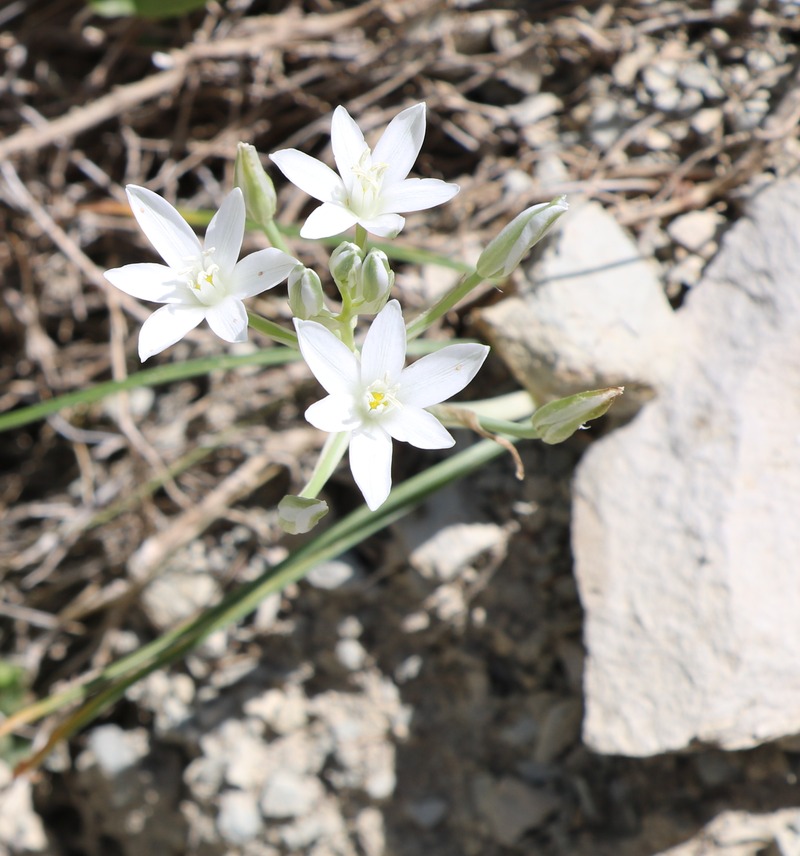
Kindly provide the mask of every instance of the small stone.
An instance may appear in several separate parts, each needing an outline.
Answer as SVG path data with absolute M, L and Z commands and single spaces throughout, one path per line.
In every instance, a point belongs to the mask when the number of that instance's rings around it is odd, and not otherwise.
M 228 791 L 222 792 L 219 798 L 219 810 L 217 818 L 217 828 L 219 833 L 225 841 L 235 844 L 243 844 L 253 839 L 263 831 L 263 821 L 255 797 L 250 793 L 242 791 Z
M 287 734 L 304 727 L 307 722 L 306 699 L 300 688 L 290 684 L 283 689 L 271 689 L 254 698 L 247 700 L 244 704 L 244 711 L 246 715 L 263 720 L 271 730 L 278 734 Z
M 88 742 L 88 749 L 94 760 L 106 776 L 112 777 L 137 764 L 149 751 L 149 738 L 146 729 L 136 729 L 127 731 L 114 724 L 109 724 L 96 727 L 90 732 Z
M 678 80 L 682 86 L 701 91 L 708 99 L 720 99 L 724 97 L 725 93 L 719 82 L 709 67 L 702 62 L 690 62 L 683 65 L 678 72 Z
M 357 639 L 345 638 L 338 641 L 335 647 L 335 653 L 338 660 L 344 668 L 350 671 L 357 671 L 361 669 L 367 661 L 368 653 Z
M 494 839 L 506 847 L 513 847 L 526 832 L 541 827 L 551 815 L 557 811 L 561 804 L 559 799 L 548 790 L 532 787 L 518 779 L 508 776 L 498 779 L 486 774 L 481 774 L 472 781 L 472 794 L 476 809 L 488 824 Z
M 406 805 L 405 810 L 408 816 L 415 824 L 424 829 L 433 829 L 442 822 L 446 815 L 448 810 L 448 805 L 445 800 L 437 797 L 428 797 L 423 799 L 410 802 Z
M 511 118 L 518 126 L 523 127 L 531 125 L 563 109 L 563 102 L 555 94 L 544 92 L 527 97 L 517 104 L 508 108 L 508 113 Z
M 365 856 L 384 856 L 386 840 L 383 815 L 376 807 L 368 807 L 361 810 L 356 817 L 355 824 L 358 841 Z
M 708 107 L 698 111 L 690 118 L 690 124 L 693 130 L 698 134 L 703 136 L 707 136 L 717 130 L 723 131 L 724 114 L 722 108 L 712 107 Z
M 445 582 L 451 581 L 483 554 L 487 552 L 502 554 L 508 541 L 508 533 L 504 528 L 493 523 L 471 523 L 467 524 L 453 524 L 442 529 L 414 550 L 408 558 L 412 567 L 425 578 Z
M 302 775 L 290 770 L 276 770 L 271 774 L 264 787 L 260 802 L 261 810 L 265 817 L 272 819 L 299 817 L 310 813 L 321 800 L 324 794 L 324 789 L 317 776 Z
M 672 60 L 665 60 L 648 65 L 643 71 L 642 77 L 645 87 L 652 96 L 666 91 L 675 87 L 678 74 L 678 64 Z
M 568 749 L 579 742 L 582 711 L 581 701 L 577 698 L 568 698 L 557 702 L 548 712 L 541 726 L 534 755 L 534 760 L 539 763 L 551 763 Z
M 698 253 L 710 242 L 714 241 L 720 228 L 725 222 L 725 218 L 717 212 L 711 209 L 692 211 L 678 217 L 671 221 L 667 229 L 670 238 L 691 252 Z
M 0 761 L 0 787 L 2 791 L 2 800 L 0 800 L 0 853 L 18 853 L 41 852 L 47 850 L 48 842 L 41 819 L 33 808 L 31 781 L 26 778 L 13 779 L 11 770 L 4 761 Z
M 333 590 L 352 585 L 362 579 L 364 574 L 359 562 L 353 557 L 346 555 L 337 559 L 322 562 L 309 571 L 305 578 L 313 587 L 325 590 Z

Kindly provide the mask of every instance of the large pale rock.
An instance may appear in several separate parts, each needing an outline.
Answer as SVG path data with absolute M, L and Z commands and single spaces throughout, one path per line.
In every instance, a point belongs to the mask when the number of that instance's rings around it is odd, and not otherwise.
M 734 750 L 800 731 L 800 353 L 800 180 L 776 183 L 753 201 L 749 214 L 727 234 L 721 253 L 678 314 L 682 350 L 663 390 L 631 423 L 595 444 L 584 458 L 575 479 L 573 533 L 576 575 L 586 613 L 585 742 L 599 752 L 639 756 L 680 749 L 696 741 Z
M 540 402 L 589 389 L 625 385 L 626 395 L 620 406 L 631 409 L 650 396 L 650 391 L 659 388 L 670 369 L 676 349 L 674 335 L 675 319 L 653 265 L 641 257 L 633 241 L 610 214 L 596 202 L 578 202 L 561 218 L 540 259 L 526 269 L 526 280 L 517 296 L 511 296 L 481 313 L 480 322 L 486 336 L 522 385 Z

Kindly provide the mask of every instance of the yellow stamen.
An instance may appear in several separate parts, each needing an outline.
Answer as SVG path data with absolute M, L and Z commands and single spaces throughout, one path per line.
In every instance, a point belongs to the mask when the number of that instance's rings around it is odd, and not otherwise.
M 370 410 L 374 410 L 381 406 L 386 396 L 386 394 L 382 392 L 370 392 L 369 406 Z

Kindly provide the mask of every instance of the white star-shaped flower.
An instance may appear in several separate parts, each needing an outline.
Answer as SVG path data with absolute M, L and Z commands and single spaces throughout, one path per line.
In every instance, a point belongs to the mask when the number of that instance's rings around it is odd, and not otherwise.
M 204 246 L 191 228 L 174 207 L 157 194 L 143 187 L 128 185 L 126 190 L 132 211 L 141 229 L 166 264 L 149 263 L 131 264 L 105 272 L 105 276 L 115 287 L 136 298 L 165 304 L 145 321 L 139 335 L 139 357 L 143 361 L 174 344 L 205 319 L 213 331 L 224 340 L 232 343 L 247 341 L 247 312 L 242 301 L 273 287 L 286 278 L 298 261 L 273 247 L 258 251 L 237 262 L 245 229 L 245 206 L 241 190 L 235 188 L 226 198 L 208 226 Z
M 349 459 L 353 476 L 370 509 L 375 510 L 386 500 L 391 488 L 392 438 L 425 449 L 449 448 L 456 442 L 436 417 L 425 409 L 449 398 L 461 390 L 472 380 L 487 356 L 489 348 L 478 344 L 456 344 L 427 355 L 405 369 L 406 331 L 398 301 L 392 300 L 376 316 L 365 338 L 360 357 L 351 351 L 329 330 L 317 322 L 294 319 L 301 353 L 328 396 L 309 407 L 304 415 L 311 424 L 327 433 L 350 432 Z
M 400 214 L 427 209 L 449 201 L 459 190 L 458 186 L 436 179 L 408 179 L 407 175 L 419 155 L 425 133 L 425 103 L 419 103 L 399 113 L 390 123 L 373 151 L 368 146 L 361 131 L 343 106 L 336 107 L 332 117 L 331 143 L 338 174 L 315 158 L 294 149 L 279 150 L 269 156 L 290 181 L 323 204 L 308 217 L 300 233 L 303 238 L 321 238 L 340 234 L 358 223 L 371 234 L 393 238 L 402 230 L 405 220 Z

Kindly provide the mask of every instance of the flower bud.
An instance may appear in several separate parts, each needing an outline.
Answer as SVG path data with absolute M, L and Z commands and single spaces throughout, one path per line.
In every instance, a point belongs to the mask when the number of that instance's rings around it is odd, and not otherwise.
M 351 302 L 356 298 L 363 257 L 361 249 L 355 244 L 350 242 L 343 242 L 332 252 L 329 263 L 330 271 L 344 301 Z
M 250 144 L 238 142 L 237 153 L 234 169 L 234 185 L 241 189 L 244 197 L 247 216 L 261 228 L 273 220 L 277 204 L 276 193 L 272 182 L 262 166 L 256 149 Z
M 357 298 L 362 302 L 358 304 L 358 312 L 366 314 L 377 314 L 387 302 L 394 283 L 394 274 L 390 267 L 387 255 L 382 250 L 372 249 L 367 255 L 362 264 L 357 291 Z
M 608 388 L 584 392 L 550 402 L 535 411 L 532 417 L 532 424 L 538 433 L 541 440 L 549 444 L 556 444 L 564 441 L 576 431 L 583 427 L 584 423 L 604 415 L 616 398 L 623 394 L 623 387 L 610 387 Z
M 290 495 L 286 495 L 278 504 L 278 510 L 279 524 L 283 530 L 289 534 L 303 534 L 313 529 L 328 510 L 328 504 L 322 500 Z
M 309 320 L 320 314 L 325 309 L 324 302 L 324 295 L 320 279 L 316 272 L 299 263 L 290 273 L 288 279 L 288 299 L 290 308 L 294 316 L 303 320 Z
M 541 203 L 528 208 L 511 221 L 485 248 L 478 261 L 476 269 L 481 276 L 488 279 L 509 275 L 530 250 L 549 230 L 556 221 L 568 208 L 565 196 L 560 196 L 547 203 Z

